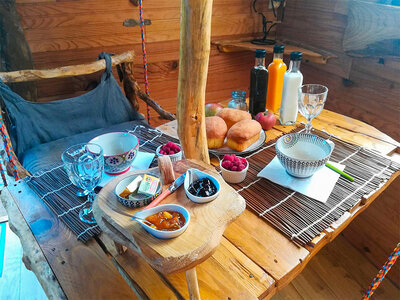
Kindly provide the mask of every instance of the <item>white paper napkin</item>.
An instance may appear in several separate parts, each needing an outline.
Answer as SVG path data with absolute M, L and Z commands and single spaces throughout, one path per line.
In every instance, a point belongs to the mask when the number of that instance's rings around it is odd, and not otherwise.
M 276 156 L 257 176 L 265 178 L 275 183 L 305 195 L 318 201 L 325 203 L 329 197 L 340 175 L 332 170 L 325 166 L 320 170 L 316 172 L 313 176 L 306 178 L 300 178 L 294 177 L 288 174 Z M 345 165 L 344 165 L 333 162 L 328 162 L 343 172 Z
M 137 170 L 148 169 L 155 155 L 154 153 L 150 153 L 144 152 L 139 151 L 136 158 L 134 160 L 129 171 Z M 109 182 L 118 176 L 119 175 L 111 175 L 104 173 L 103 172 L 103 177 L 101 182 L 100 182 L 99 186 L 103 187 Z

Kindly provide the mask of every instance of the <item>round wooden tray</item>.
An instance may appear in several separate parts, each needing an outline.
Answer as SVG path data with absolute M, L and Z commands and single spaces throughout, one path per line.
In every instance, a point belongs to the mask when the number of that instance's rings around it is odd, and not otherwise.
M 183 160 L 173 163 L 176 178 L 190 168 L 196 168 L 214 175 L 221 184 L 220 194 L 215 200 L 208 203 L 200 204 L 195 203 L 188 199 L 182 185 L 177 191 L 166 198 L 161 204 L 173 203 L 183 205 L 190 213 L 191 221 L 186 231 L 177 238 L 166 240 L 157 239 L 148 233 L 136 222 L 131 220 L 129 216 L 141 209 L 132 209 L 124 206 L 118 201 L 114 191 L 116 184 L 123 178 L 136 172 L 128 172 L 118 177 L 106 185 L 98 195 L 93 204 L 93 211 L 97 222 L 103 231 L 110 235 L 113 240 L 137 252 L 155 269 L 165 274 L 189 270 L 209 257 L 215 250 L 219 244 L 226 227 L 245 210 L 245 200 L 232 188 L 227 184 L 213 167 L 202 163 L 187 160 Z M 159 171 L 155 167 L 152 171 Z M 164 190 L 169 186 L 164 186 Z

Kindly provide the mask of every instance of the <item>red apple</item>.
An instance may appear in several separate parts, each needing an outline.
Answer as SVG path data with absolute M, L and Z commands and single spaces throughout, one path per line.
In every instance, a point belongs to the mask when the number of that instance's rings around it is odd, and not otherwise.
M 219 104 L 215 103 L 210 103 L 205 105 L 205 113 L 206 117 L 213 116 L 215 116 L 219 111 L 223 109 L 223 106 Z
M 271 112 L 265 111 L 267 112 L 261 112 L 256 115 L 255 118 L 261 125 L 263 129 L 264 130 L 268 130 L 272 128 L 275 124 L 276 123 L 276 119 L 275 115 Z

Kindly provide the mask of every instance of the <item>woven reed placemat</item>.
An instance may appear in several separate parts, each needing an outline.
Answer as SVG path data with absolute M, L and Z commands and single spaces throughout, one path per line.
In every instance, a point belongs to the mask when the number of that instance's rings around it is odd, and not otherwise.
M 87 198 L 80 198 L 76 196 L 77 189 L 70 181 L 67 174 L 61 164 L 61 159 L 54 167 L 48 170 L 43 170 L 24 179 L 28 185 L 52 211 L 77 237 L 81 241 L 86 242 L 102 231 L 97 224 L 88 224 L 80 221 L 79 216 L 79 211 L 82 206 L 88 202 Z M 178 140 L 162 133 L 161 131 L 141 125 L 137 125 L 128 131 L 134 134 L 139 138 L 139 147 L 140 151 L 154 153 L 158 146 L 167 142 L 172 141 L 178 144 Z M 157 165 L 157 160 L 155 157 L 150 167 Z
M 313 133 L 325 139 L 329 138 L 336 144 L 330 160 L 346 165 L 344 171 L 354 177 L 354 182 L 350 182 L 341 176 L 337 182 L 330 197 L 325 204 L 276 184 L 264 178 L 257 177 L 258 173 L 275 157 L 275 140 L 266 143 L 263 148 L 244 157 L 248 159 L 249 167 L 246 179 L 242 183 L 231 186 L 246 199 L 247 207 L 268 222 L 294 242 L 303 246 L 309 242 L 361 201 L 362 197 L 376 190 L 400 168 L 399 164 L 371 150 L 346 142 L 327 133 L 313 129 Z M 300 128 L 294 131 L 305 130 Z

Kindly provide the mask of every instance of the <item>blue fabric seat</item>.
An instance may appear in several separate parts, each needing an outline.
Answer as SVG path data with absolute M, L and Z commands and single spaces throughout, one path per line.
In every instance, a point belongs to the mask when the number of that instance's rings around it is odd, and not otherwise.
M 32 160 L 36 154 L 36 159 L 45 159 L 45 157 L 35 149 L 47 149 L 46 153 L 51 157 L 59 157 L 59 153 L 50 153 L 59 147 L 76 143 L 88 141 L 93 132 L 102 133 L 121 124 L 122 128 L 131 121 L 144 119 L 142 115 L 135 111 L 121 90 L 112 73 L 112 63 L 110 55 L 103 52 L 98 56 L 106 60 L 106 68 L 97 87 L 86 94 L 73 98 L 42 103 L 27 101 L 14 92 L 6 85 L 0 81 L 0 95 L 2 107 L 6 112 L 9 128 L 8 128 L 13 146 L 18 158 L 23 161 L 26 166 L 32 167 L 32 172 L 41 162 L 32 165 Z M 53 149 L 54 144 L 58 146 Z
M 98 135 L 111 132 L 131 130 L 134 126 L 140 124 L 140 125 L 149 126 L 143 121 L 131 121 L 110 126 L 106 128 L 102 128 L 64 138 L 38 145 L 25 152 L 21 160 L 23 167 L 33 174 L 41 171 L 50 169 L 53 167 L 61 164 L 61 155 L 66 148 L 75 144 L 87 142 Z

